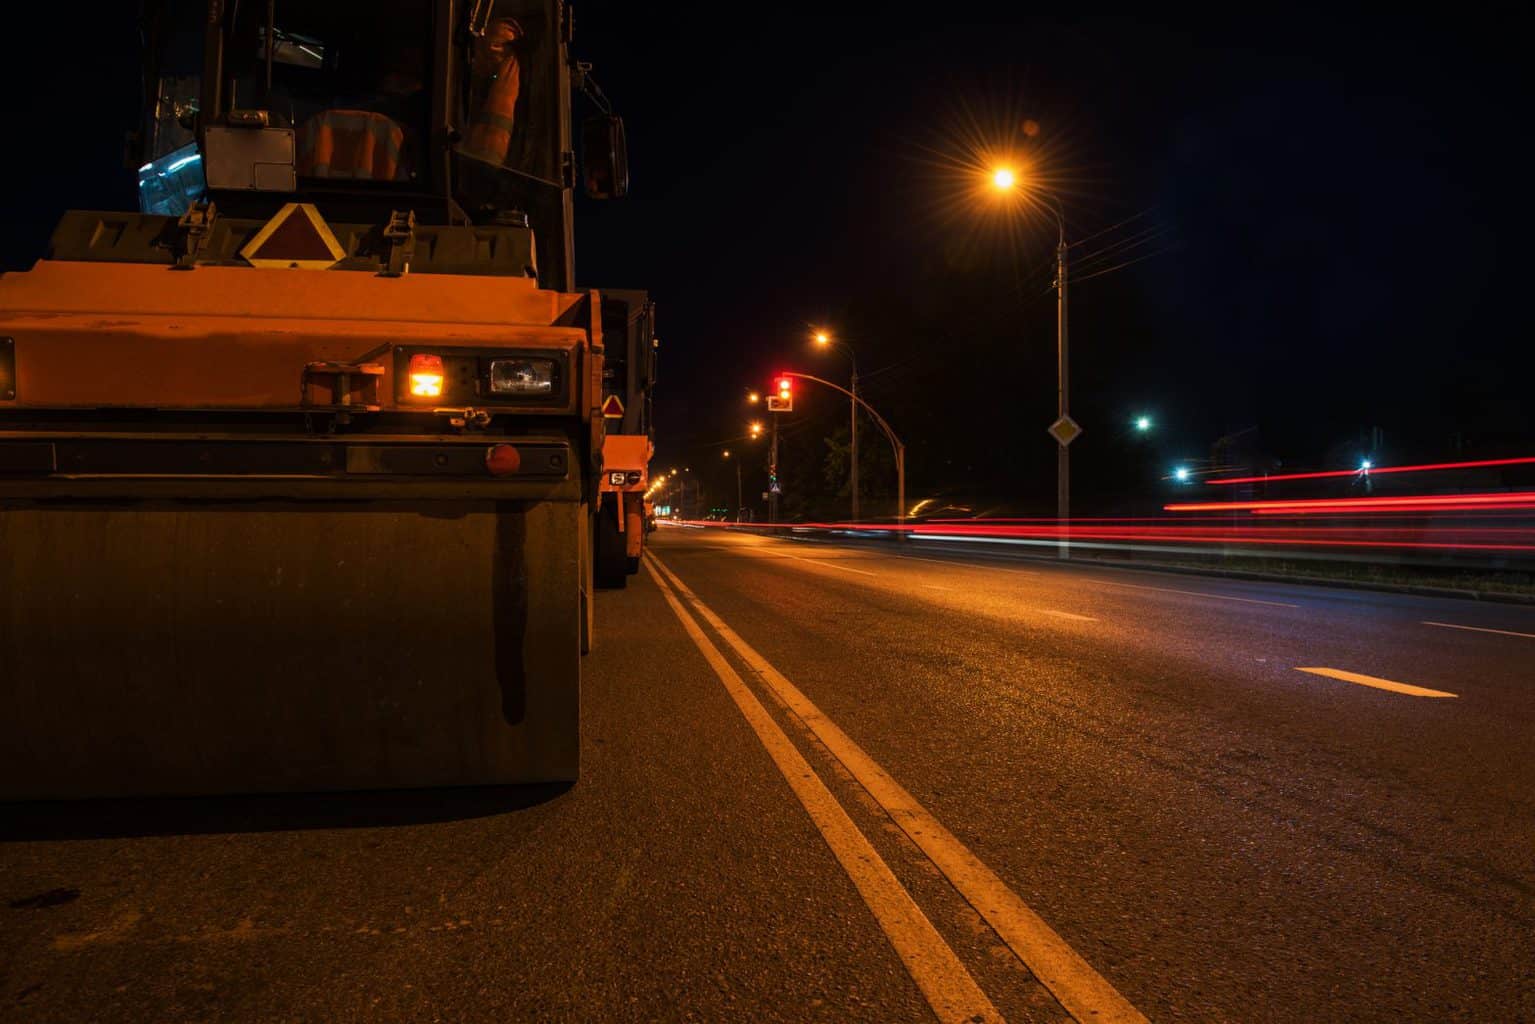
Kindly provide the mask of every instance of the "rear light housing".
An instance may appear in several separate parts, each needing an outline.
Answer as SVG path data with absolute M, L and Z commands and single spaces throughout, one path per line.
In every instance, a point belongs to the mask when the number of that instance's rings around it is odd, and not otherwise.
M 408 369 L 409 394 L 418 398 L 438 398 L 442 396 L 444 381 L 444 369 L 441 355 L 418 353 L 410 357 Z
M 520 351 L 514 348 L 435 348 L 427 350 L 399 347 L 394 350 L 395 385 L 396 397 L 401 405 L 458 408 L 486 408 L 493 412 L 498 405 L 522 411 L 574 412 L 572 353 L 567 349 L 546 348 Z

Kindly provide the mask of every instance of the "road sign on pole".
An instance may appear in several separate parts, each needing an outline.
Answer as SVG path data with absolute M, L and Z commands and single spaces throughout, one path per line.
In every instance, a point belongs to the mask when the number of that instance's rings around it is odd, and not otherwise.
M 1048 431 L 1063 449 L 1067 446 L 1082 433 L 1082 428 L 1068 415 L 1063 415 L 1049 427 Z

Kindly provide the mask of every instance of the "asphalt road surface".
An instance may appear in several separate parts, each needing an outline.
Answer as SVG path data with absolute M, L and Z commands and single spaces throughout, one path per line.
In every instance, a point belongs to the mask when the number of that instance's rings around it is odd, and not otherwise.
M 1325 1021 L 1535 1021 L 1535 608 L 960 555 L 914 546 L 906 553 L 672 527 L 656 534 L 652 558 L 627 590 L 600 596 L 600 642 L 585 664 L 583 778 L 573 788 L 0 806 L 0 1021 L 168 1020 Z

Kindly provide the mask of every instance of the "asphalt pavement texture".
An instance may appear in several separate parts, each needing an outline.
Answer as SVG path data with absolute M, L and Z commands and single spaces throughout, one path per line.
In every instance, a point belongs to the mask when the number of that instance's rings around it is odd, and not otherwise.
M 1154 1021 L 1535 1021 L 1535 608 L 1004 558 L 911 546 L 903 551 L 765 538 L 732 531 L 666 527 L 653 536 L 654 557 L 896 781 L 1141 1014 Z M 624 590 L 599 595 L 597 648 L 584 661 L 583 778 L 569 787 L 0 806 L 0 1020 L 571 1020 L 928 1021 L 936 1016 L 910 968 L 647 568 Z M 712 630 L 705 629 L 1005 1020 L 1069 1021 L 1062 1002 L 837 759 Z

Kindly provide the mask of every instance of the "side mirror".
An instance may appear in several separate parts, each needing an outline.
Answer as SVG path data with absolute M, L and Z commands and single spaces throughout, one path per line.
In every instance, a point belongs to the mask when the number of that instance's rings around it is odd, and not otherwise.
M 589 117 L 582 123 L 582 174 L 585 192 L 589 198 L 598 199 L 624 198 L 627 194 L 629 186 L 625 135 L 622 118 L 610 115 Z

